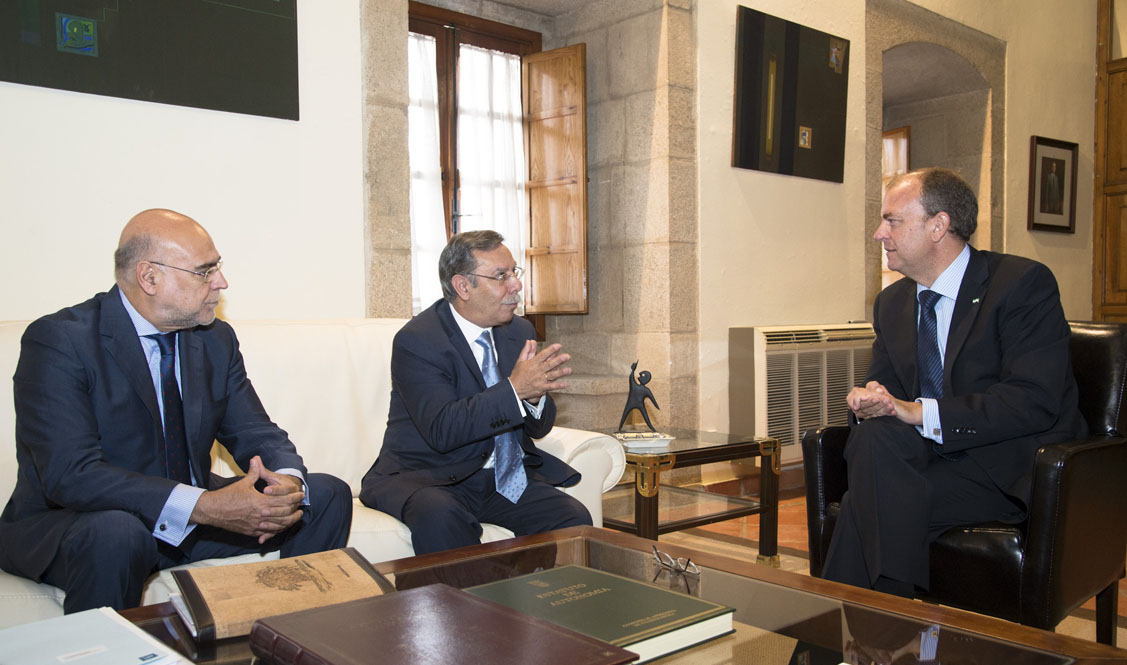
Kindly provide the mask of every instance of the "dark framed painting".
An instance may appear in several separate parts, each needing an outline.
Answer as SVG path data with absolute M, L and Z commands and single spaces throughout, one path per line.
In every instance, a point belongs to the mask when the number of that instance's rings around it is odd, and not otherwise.
M 843 182 L 849 66 L 849 40 L 835 36 L 745 7 L 737 7 L 737 24 L 732 161 L 734 167 L 837 182 Z
M 0 81 L 113 97 L 293 120 L 299 120 L 297 0 L 8 0 L 0 3 Z
M 1075 209 L 1077 170 L 1078 144 L 1032 135 L 1031 142 L 1028 219 L 1027 229 L 1031 230 L 1070 233 L 1075 233 Z

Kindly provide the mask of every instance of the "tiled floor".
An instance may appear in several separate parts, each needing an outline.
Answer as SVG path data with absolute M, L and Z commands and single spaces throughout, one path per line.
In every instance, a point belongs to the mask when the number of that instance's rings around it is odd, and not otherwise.
M 781 500 L 779 507 L 779 524 L 778 543 L 780 548 L 800 552 L 804 554 L 808 552 L 806 509 L 805 498 L 800 496 L 795 498 Z M 754 515 L 716 523 L 699 528 L 699 530 L 759 542 L 759 515 Z
M 807 557 L 808 547 L 805 497 L 800 495 L 780 500 L 778 541 L 780 552 Z M 728 541 L 736 538 L 749 541 L 749 546 L 756 547 L 759 539 L 759 515 L 728 520 L 692 530 L 698 534 L 702 532 L 716 534 Z M 1119 602 L 1118 606 L 1121 631 L 1127 624 L 1127 580 L 1119 580 Z M 1078 615 L 1094 619 L 1095 603 L 1094 597 L 1077 611 Z

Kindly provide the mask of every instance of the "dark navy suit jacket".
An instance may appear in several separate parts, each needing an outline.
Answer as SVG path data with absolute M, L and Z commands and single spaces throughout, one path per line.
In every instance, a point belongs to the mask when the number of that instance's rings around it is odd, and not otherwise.
M 137 333 L 115 287 L 83 303 L 35 320 L 24 333 L 14 383 L 18 477 L 16 487 L 0 518 L 0 568 L 37 580 L 54 557 L 62 535 L 77 512 L 120 510 L 134 514 L 151 530 L 176 482 L 164 477 L 162 425 L 155 390 Z M 254 455 L 260 455 L 267 469 L 292 468 L 307 473 L 301 459 L 286 433 L 270 421 L 246 375 L 236 336 L 228 324 L 217 319 L 212 325 L 179 331 L 181 382 L 190 460 L 194 477 L 211 483 L 209 454 L 213 441 L 219 439 L 243 469 Z
M 524 463 L 529 476 L 557 486 L 569 486 L 579 482 L 580 474 L 558 458 L 537 449 L 531 439 L 545 436 L 554 425 L 555 406 L 550 395 L 545 398 L 540 419 L 523 415 L 509 380 L 502 380 L 488 389 L 476 360 L 454 318 L 448 301 L 440 300 L 406 324 L 395 336 L 391 360 L 392 390 L 387 428 L 379 456 L 362 481 L 361 500 L 365 504 L 401 519 L 403 506 L 412 493 L 423 487 L 453 484 L 482 468 L 494 449 L 494 436 L 506 430 L 516 431 L 524 451 Z M 518 316 L 508 324 L 492 328 L 501 378 L 510 374 L 527 339 L 534 339 L 533 325 Z
M 1039 447 L 1085 435 L 1088 428 L 1078 409 L 1078 395 L 1069 354 L 1070 330 L 1061 306 L 1057 284 L 1050 270 L 1035 260 L 973 249 L 957 296 L 945 352 L 943 377 L 944 397 L 938 400 L 945 454 L 964 452 L 976 460 L 1003 491 L 1029 505 L 1034 457 Z M 874 304 L 874 327 L 876 335 L 867 381 L 877 380 L 899 399 L 913 400 L 918 398 L 916 282 L 905 277 L 882 291 Z

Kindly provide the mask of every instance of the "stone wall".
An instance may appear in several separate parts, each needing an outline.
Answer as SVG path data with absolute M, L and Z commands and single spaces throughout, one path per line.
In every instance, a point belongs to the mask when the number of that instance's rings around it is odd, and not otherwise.
M 407 73 L 407 1 L 389 2 L 385 0 L 361 0 L 361 65 L 363 93 L 364 190 L 366 303 L 365 312 L 368 317 L 410 318 L 411 314 L 411 247 L 407 118 L 408 98 Z
M 617 426 L 625 403 L 631 362 L 654 375 L 650 386 L 661 409 L 648 409 L 655 426 L 696 427 L 699 420 L 697 331 L 698 287 L 695 39 L 692 0 L 652 0 L 626 3 L 604 0 L 556 19 L 556 46 L 583 42 L 587 44 L 589 315 L 548 317 L 548 341 L 559 341 L 573 355 L 570 388 L 557 396 L 560 424 L 584 428 Z

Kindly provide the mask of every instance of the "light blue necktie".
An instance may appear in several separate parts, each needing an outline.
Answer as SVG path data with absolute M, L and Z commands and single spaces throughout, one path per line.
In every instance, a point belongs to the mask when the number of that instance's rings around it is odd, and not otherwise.
M 514 431 L 506 431 L 495 436 L 494 467 L 496 490 L 515 505 L 527 486 L 527 478 L 523 463 L 523 453 Z M 484 349 L 481 371 L 488 388 L 500 382 L 500 378 L 493 348 L 490 332 L 486 330 L 474 341 Z
M 920 397 L 937 399 L 943 396 L 942 378 L 943 374 L 943 365 L 939 350 L 937 338 L 937 320 L 934 308 L 942 295 L 933 291 L 926 290 L 919 292 L 920 312 L 917 353 L 918 357 Z

